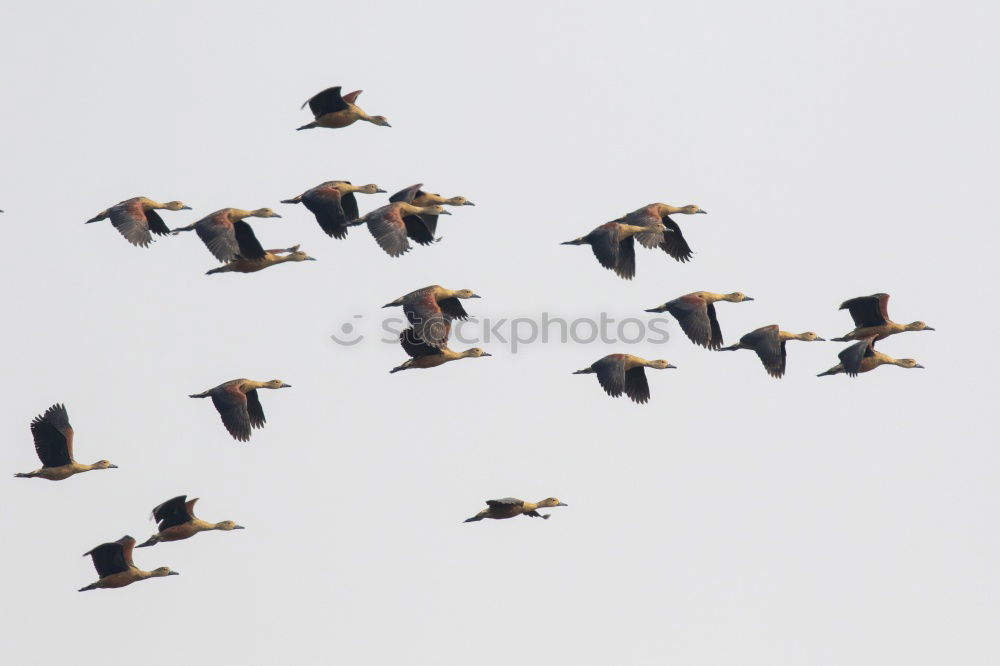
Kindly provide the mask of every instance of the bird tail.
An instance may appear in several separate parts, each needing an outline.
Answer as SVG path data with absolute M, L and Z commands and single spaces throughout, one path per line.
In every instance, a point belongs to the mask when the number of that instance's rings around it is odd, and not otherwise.
M 485 517 L 482 515 L 478 514 L 474 516 L 467 519 L 463 521 L 464 523 L 480 521 Z
M 832 368 L 828 370 L 818 374 L 817 377 L 828 376 L 838 374 L 834 372 Z
M 301 195 L 288 199 L 284 200 L 281 200 L 281 203 L 290 204 L 296 204 L 301 202 Z M 300 129 L 304 129 L 302 128 L 297 128 Z
M 573 372 L 573 374 L 591 374 L 595 372 L 593 369 L 588 367 L 584 369 Z
M 395 367 L 388 372 L 392 374 L 399 371 L 407 369 L 407 368 L 406 364 Z
M 667 308 L 664 304 L 655 308 L 648 309 L 644 310 L 645 312 L 656 313 L 661 313 L 665 312 Z
M 85 222 L 87 224 L 97 222 L 106 219 L 108 216 L 108 210 L 105 210 Z
M 190 231 L 196 229 L 194 224 L 183 227 L 175 228 L 170 230 L 171 235 L 176 235 L 184 231 Z
M 299 127 L 295 129 L 298 131 L 317 127 L 315 121 Z
M 136 546 L 138 548 L 152 546 L 159 542 L 156 536 L 152 536 L 143 543 Z
M 569 241 L 562 242 L 561 244 L 566 245 L 579 245 L 586 244 L 586 240 L 584 236 L 576 239 Z
M 209 392 L 205 392 L 197 394 L 190 394 L 189 397 L 192 398 L 205 398 L 210 396 Z
M 36 475 L 32 472 L 29 473 L 16 473 L 15 472 L 14 477 L 19 478 L 32 478 Z
M 210 270 L 206 272 L 206 275 L 216 274 L 217 273 L 226 272 L 227 267 L 226 266 L 222 266 Z
M 96 582 L 79 589 L 78 591 L 80 592 L 92 590 L 98 588 L 98 583 Z

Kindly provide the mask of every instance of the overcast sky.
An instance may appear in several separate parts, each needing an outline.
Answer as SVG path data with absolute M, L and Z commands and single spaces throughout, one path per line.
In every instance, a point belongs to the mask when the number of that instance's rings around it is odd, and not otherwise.
M 997 448 L 996 255 L 998 9 L 992 3 L 816 2 L 581 3 L 9 2 L 0 7 L 4 123 L 0 124 L 0 219 L 5 239 L 2 415 L 3 661 L 10 664 L 430 664 L 941 665 L 998 664 L 1000 473 Z M 885 290 L 895 321 L 924 320 L 938 331 L 897 335 L 878 345 L 891 356 L 916 358 L 927 370 L 880 369 L 857 379 L 814 376 L 837 362 L 838 343 L 790 343 L 787 377 L 774 381 L 751 352 L 709 353 L 676 333 L 662 344 L 482 344 L 494 356 L 388 375 L 406 356 L 398 346 L 379 343 L 383 303 L 429 283 L 474 290 L 484 297 L 466 306 L 478 317 L 652 317 L 642 311 L 694 290 L 747 292 L 755 302 L 717 306 L 726 342 L 767 323 L 833 338 L 853 328 L 841 300 Z M 391 193 L 413 183 L 477 202 L 440 221 L 441 243 L 391 260 L 361 227 L 341 242 L 327 237 L 304 208 L 278 203 L 330 178 L 377 184 Z M 265 247 L 301 246 L 319 261 L 279 266 L 253 275 L 203 275 L 218 264 L 193 233 L 133 248 L 107 223 L 82 223 L 119 200 L 138 196 L 187 202 L 194 210 L 162 213 L 169 226 L 185 225 L 221 207 L 274 207 L 284 218 L 251 222 Z M 141 541 L 153 533 L 151 507 L 180 493 L 198 498 L 201 519 L 233 519 L 248 528 L 135 551 L 138 567 L 174 567 L 182 576 L 79 594 L 97 575 L 84 551 L 128 533 Z M 702 206 L 709 215 L 677 218 L 696 254 L 688 265 L 637 247 L 637 279 L 626 282 L 599 266 L 588 248 L 558 245 L 654 200 Z M 9 477 L 38 467 L 27 424 L 55 401 L 67 404 L 80 462 L 107 458 L 120 466 L 55 483 Z M 293 389 L 260 392 L 268 424 L 245 445 L 230 439 L 210 403 L 185 397 L 236 377 L 285 380 Z M 594 378 L 570 374 L 614 350 L 670 360 L 679 369 L 648 372 L 652 401 L 643 406 L 605 396 Z M 295 132 L 311 118 L 301 101 L 332 84 L 365 91 L 358 104 L 393 124 Z M 461 523 L 494 497 L 566 501 L 549 519 Z M 349 348 L 329 340 L 347 322 L 367 337 Z M 358 195 L 362 213 L 385 203 L 385 195 Z

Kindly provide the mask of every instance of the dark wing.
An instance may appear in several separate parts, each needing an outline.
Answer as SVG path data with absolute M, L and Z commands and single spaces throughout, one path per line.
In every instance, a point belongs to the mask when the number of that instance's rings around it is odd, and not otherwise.
M 408 320 L 412 324 L 415 335 L 432 347 L 441 348 L 446 345 L 450 331 L 449 319 L 443 312 L 433 293 L 428 290 L 422 290 L 412 298 L 407 299 L 403 306 L 404 313 Z
M 409 215 L 403 218 L 406 229 L 407 236 L 419 244 L 424 245 L 428 245 L 433 243 L 437 240 L 434 235 L 438 216 L 434 215 Z
M 591 366 L 597 375 L 599 382 L 604 390 L 612 397 L 619 397 L 622 393 L 626 391 L 626 377 L 624 360 L 614 356 L 608 356 L 596 362 Z
M 437 302 L 443 314 L 450 319 L 466 320 L 469 316 L 458 298 L 446 298 Z
M 199 237 L 210 251 L 219 261 L 226 262 L 231 261 L 236 255 L 240 254 L 240 247 L 235 234 L 234 226 L 225 215 L 214 215 L 202 219 L 196 223 L 195 229 Z
M 315 95 L 302 105 L 304 107 L 308 104 L 314 116 L 318 118 L 323 115 L 347 109 L 347 104 L 341 95 L 341 86 L 336 86 L 327 89 Z
M 849 376 L 854 377 L 861 371 L 861 366 L 862 362 L 865 357 L 872 356 L 874 352 L 873 347 L 875 337 L 869 337 L 848 347 L 839 353 L 838 356 L 844 368 L 845 373 Z
M 887 305 L 890 295 L 883 293 L 879 293 L 874 295 L 850 299 L 841 304 L 840 309 L 848 309 L 854 321 L 857 328 L 881 326 L 888 322 Z
M 246 392 L 247 404 L 247 410 L 251 426 L 254 428 L 262 428 L 266 420 L 256 389 Z
M 130 537 L 125 537 L 115 542 L 104 543 L 84 554 L 91 557 L 99 578 L 104 578 L 110 575 L 123 572 L 128 570 L 131 562 L 131 547 L 126 557 L 125 548 L 128 539 L 134 547 L 135 540 Z
M 515 507 L 520 507 L 524 505 L 524 501 L 520 499 L 511 497 L 487 500 L 486 503 L 490 508 Z
M 596 258 L 603 267 L 617 271 L 619 261 L 620 247 L 617 236 L 610 228 L 604 226 L 594 230 L 586 237 Z
M 348 221 L 358 220 L 359 216 L 359 211 L 357 201 L 354 192 L 349 192 L 341 196 L 341 204 L 344 214 Z
M 233 223 L 235 238 L 239 249 L 238 254 L 243 258 L 252 260 L 261 259 L 266 255 L 265 250 L 257 239 L 252 229 L 248 223 L 242 220 Z
M 139 201 L 134 200 L 112 207 L 109 212 L 109 217 L 112 224 L 131 244 L 143 247 L 148 246 L 152 241 L 149 227 L 147 223 L 147 214 Z M 159 223 L 163 226 L 162 219 Z
M 186 495 L 180 495 L 164 502 L 153 509 L 152 514 L 153 519 L 158 522 L 158 531 L 161 532 L 170 527 L 187 523 L 193 518 L 193 514 L 189 512 L 186 503 Z
M 73 461 L 72 452 L 73 430 L 69 423 L 68 414 L 64 405 L 57 404 L 52 406 L 42 415 L 37 416 L 32 420 L 30 427 L 37 455 L 44 467 L 56 467 L 69 464 Z
M 706 346 L 714 350 L 721 348 L 723 341 L 721 330 L 717 317 L 715 308 L 713 303 L 708 303 L 706 310 L 711 326 L 711 338 L 709 344 Z
M 247 397 L 235 383 L 212 392 L 211 396 L 214 404 L 226 428 L 233 437 L 239 441 L 246 441 L 250 439 L 252 425 L 247 405 Z
M 678 321 L 682 329 L 689 339 L 696 344 L 707 347 L 712 343 L 713 329 L 718 325 L 712 323 L 704 300 L 696 297 L 684 296 L 667 303 L 667 309 Z
M 170 230 L 159 215 L 155 210 L 150 210 L 145 213 L 148 227 L 151 232 L 160 235 L 170 235 Z
M 682 234 L 679 225 L 667 216 L 663 216 L 662 221 L 667 228 L 663 235 L 662 241 L 658 246 L 670 256 L 680 262 L 687 262 L 692 258 L 693 254 Z
M 617 274 L 624 279 L 630 280 L 635 276 L 635 261 L 634 240 L 631 235 L 619 242 L 618 263 L 614 269 Z
M 636 367 L 625 372 L 625 392 L 630 399 L 639 404 L 643 404 L 649 401 L 650 396 L 649 387 L 643 367 Z
M 411 357 L 415 358 L 423 356 L 432 356 L 440 353 L 440 349 L 433 347 L 429 345 L 418 337 L 413 328 L 408 328 L 400 333 L 399 340 L 401 345 L 406 353 Z
M 402 190 L 392 195 L 389 199 L 390 202 L 401 202 L 410 203 L 420 192 L 423 185 L 422 183 L 418 183 Z
M 330 188 L 317 191 L 312 191 L 302 198 L 302 202 L 308 210 L 314 214 L 319 225 L 329 236 L 341 239 L 347 237 L 348 221 L 351 219 L 344 208 L 347 198 L 334 188 Z M 352 194 L 348 195 L 354 205 L 354 215 L 357 216 L 357 204 Z
M 381 248 L 392 257 L 398 257 L 409 251 L 411 247 L 407 239 L 406 227 L 398 211 L 392 206 L 369 214 L 366 218 L 368 229 Z
M 785 371 L 786 357 L 785 342 L 780 339 L 778 325 L 770 325 L 755 330 L 743 336 L 740 340 L 740 344 L 753 350 L 758 356 L 768 373 L 775 378 L 781 378 Z

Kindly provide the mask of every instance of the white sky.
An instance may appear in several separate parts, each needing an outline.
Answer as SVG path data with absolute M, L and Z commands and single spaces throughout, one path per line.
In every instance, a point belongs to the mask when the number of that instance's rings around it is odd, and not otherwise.
M 37 468 L 27 423 L 54 402 L 67 403 L 80 461 L 108 458 L 121 467 L 56 483 L 8 478 L 4 483 L 2 654 L 8 664 L 495 664 L 996 665 L 1000 557 L 995 334 L 997 132 L 997 8 L 987 2 L 537 3 L 36 3 L 0 5 L 4 121 L 0 126 L 0 192 L 5 310 L 0 467 L 10 474 Z M 771 380 L 752 353 L 712 354 L 677 336 L 662 346 L 534 345 L 432 370 L 387 374 L 406 357 L 400 348 L 369 341 L 346 349 L 327 338 L 348 320 L 376 331 L 383 303 L 433 282 L 481 293 L 468 307 L 479 317 L 633 315 L 691 290 L 744 291 L 758 300 L 718 306 L 727 342 L 765 323 L 832 337 L 852 328 L 840 301 L 887 290 L 896 321 L 925 320 L 938 331 L 893 336 L 880 349 L 924 363 L 926 371 L 884 368 L 856 380 L 814 377 L 836 362 L 837 343 L 792 343 L 786 379 Z M 343 241 L 327 239 L 305 209 L 277 203 L 329 178 L 376 183 L 391 192 L 416 182 L 478 203 L 441 220 L 442 243 L 390 260 L 362 228 Z M 301 246 L 320 260 L 247 275 L 204 276 L 217 263 L 192 233 L 134 249 L 107 224 L 82 224 L 111 203 L 134 196 L 182 200 L 195 210 L 162 215 L 178 227 L 221 207 L 275 207 L 285 218 L 252 222 L 265 247 Z M 125 534 L 148 538 L 150 508 L 180 493 L 201 497 L 200 518 L 236 520 L 248 528 L 135 551 L 139 567 L 172 566 L 183 575 L 110 591 L 75 592 L 97 577 L 84 551 Z M 557 244 L 652 201 L 699 204 L 711 214 L 679 220 L 697 256 L 689 265 L 637 248 L 637 279 L 628 283 L 599 267 L 588 249 Z M 238 376 L 288 381 L 294 388 L 261 395 L 269 423 L 246 446 L 229 439 L 210 403 L 185 396 Z M 593 378 L 569 374 L 614 350 L 667 359 L 680 369 L 649 373 L 653 401 L 644 407 L 606 397 Z M 394 125 L 294 132 L 311 118 L 297 106 L 314 92 L 337 84 L 364 91 L 359 104 Z M 567 501 L 550 519 L 461 524 L 490 498 L 510 495 Z M 358 197 L 363 212 L 385 202 L 379 195 Z

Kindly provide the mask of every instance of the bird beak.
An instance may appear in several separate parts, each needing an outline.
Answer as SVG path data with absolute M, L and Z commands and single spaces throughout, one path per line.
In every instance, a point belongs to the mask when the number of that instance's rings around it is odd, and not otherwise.
M 283 217 L 279 214 L 274 213 L 269 217 L 276 218 L 280 218 Z
M 931 331 L 936 330 L 932 327 L 926 326 L 924 330 L 929 330 Z
M 446 210 L 442 210 L 441 213 L 438 214 L 442 215 L 451 215 L 450 211 Z
M 676 366 L 672 364 L 668 363 L 666 367 L 668 369 L 677 369 L 677 366 Z
M 477 294 L 474 294 L 470 296 L 470 298 L 474 298 L 478 299 L 482 297 L 481 296 Z
M 386 193 L 387 191 L 383 189 L 379 188 L 377 188 L 376 191 L 376 193 Z
M 816 336 L 815 341 L 827 341 L 827 340 L 821 337 L 817 337 Z
M 316 261 L 316 258 L 314 258 L 310 256 L 311 257 L 306 257 L 305 261 L 306 260 L 313 261 Z
M 117 469 L 118 467 L 118 466 L 114 464 L 111 464 L 107 467 L 110 468 Z
M 492 356 L 492 354 L 484 352 L 482 355 L 483 357 Z
M 755 300 L 754 298 L 747 296 L 745 296 L 744 299 L 744 301 L 751 301 Z
M 291 385 L 286 383 L 282 383 L 282 385 L 278 388 L 286 388 L 291 387 Z
M 175 571 L 172 571 L 167 574 L 169 575 L 180 575 L 179 572 Z
M 240 525 L 234 525 L 233 529 L 245 529 L 245 527 Z
M 698 214 L 707 214 L 707 211 L 703 210 L 700 210 L 699 209 Z
M 916 368 L 925 369 L 925 367 L 919 364 L 918 364 L 913 367 Z
M 569 505 L 563 502 L 559 502 L 556 506 L 567 506 Z
M 466 201 L 464 204 L 464 205 L 469 206 L 475 206 L 475 204 L 474 203 L 470 201 Z
M 185 205 L 186 206 L 181 206 L 183 207 L 179 210 L 191 210 L 193 209 L 189 206 Z

